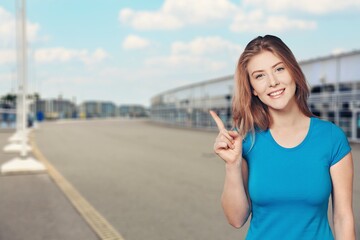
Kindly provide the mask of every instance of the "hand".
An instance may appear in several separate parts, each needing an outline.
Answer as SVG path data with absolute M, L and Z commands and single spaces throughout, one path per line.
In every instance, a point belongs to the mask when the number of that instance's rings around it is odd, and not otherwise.
M 214 145 L 214 149 L 215 153 L 219 156 L 228 164 L 240 163 L 242 152 L 242 139 L 238 132 L 234 131 L 227 131 L 222 121 L 214 111 L 209 111 L 217 126 L 219 130 L 219 133 L 217 137 Z

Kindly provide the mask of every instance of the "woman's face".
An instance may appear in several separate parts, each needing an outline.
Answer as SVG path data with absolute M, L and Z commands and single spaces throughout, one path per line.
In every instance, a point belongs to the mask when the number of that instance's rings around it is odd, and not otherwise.
M 253 94 L 259 98 L 262 102 L 268 106 L 270 111 L 275 110 L 282 111 L 296 105 L 295 97 L 296 85 L 295 81 L 292 78 L 289 71 L 282 60 L 269 51 L 265 51 L 252 57 L 248 63 L 248 72 L 250 80 L 250 83 L 253 89 Z

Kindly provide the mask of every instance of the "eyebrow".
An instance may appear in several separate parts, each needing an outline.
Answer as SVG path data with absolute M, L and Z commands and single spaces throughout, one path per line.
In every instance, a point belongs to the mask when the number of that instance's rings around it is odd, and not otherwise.
M 283 64 L 283 62 L 279 62 L 275 64 L 270 68 L 274 68 L 278 65 Z M 257 72 L 262 72 L 265 70 L 256 70 L 254 71 L 253 71 L 251 75 L 252 75 Z

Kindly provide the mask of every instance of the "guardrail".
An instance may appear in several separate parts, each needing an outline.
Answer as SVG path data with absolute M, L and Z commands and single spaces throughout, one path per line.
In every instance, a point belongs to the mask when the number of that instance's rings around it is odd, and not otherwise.
M 0 108 L 0 129 L 15 129 L 16 127 L 16 109 L 11 108 L 11 109 Z

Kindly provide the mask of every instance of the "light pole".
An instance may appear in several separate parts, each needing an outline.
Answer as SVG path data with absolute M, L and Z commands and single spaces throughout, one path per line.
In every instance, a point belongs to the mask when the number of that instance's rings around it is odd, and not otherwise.
M 18 51 L 21 50 L 17 55 L 19 59 L 18 62 L 21 71 L 19 73 L 20 80 L 19 83 L 19 93 L 17 99 L 17 104 L 18 122 L 17 126 L 21 133 L 20 135 L 21 137 L 20 144 L 14 143 L 10 145 L 5 147 L 4 149 L 15 147 L 17 151 L 18 146 L 20 146 L 20 158 L 15 158 L 1 165 L 1 173 L 6 174 L 6 173 L 29 172 L 41 172 L 45 170 L 45 166 L 32 157 L 27 157 L 30 148 L 27 144 L 27 109 L 28 111 L 27 102 L 27 49 L 26 26 L 26 4 L 25 0 L 21 0 L 21 19 L 20 24 L 16 25 L 21 27 L 17 32 Z M 17 3 L 16 11 L 18 11 L 18 1 Z

